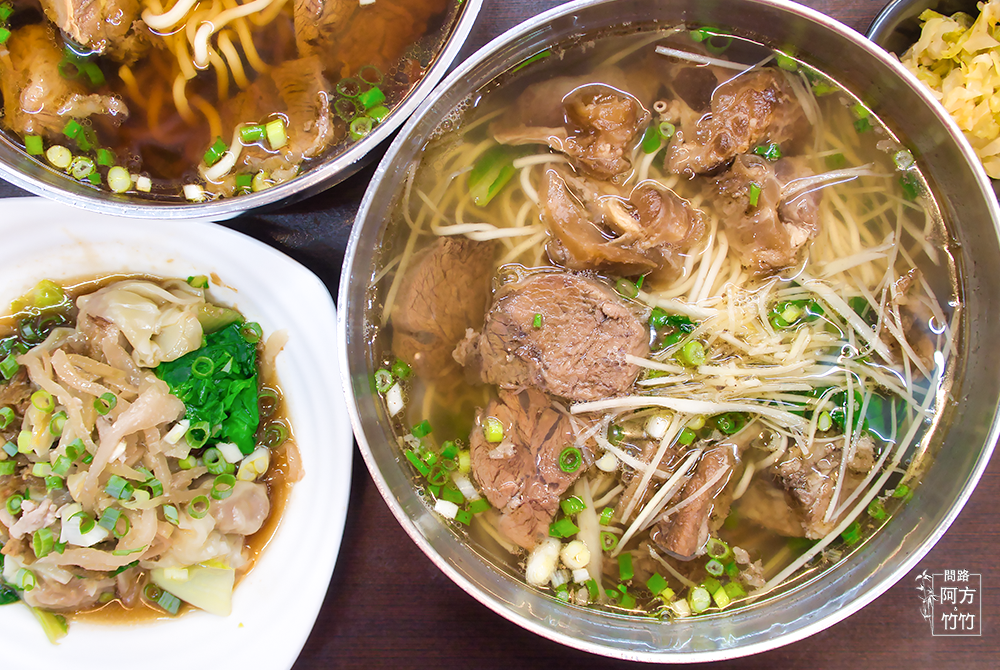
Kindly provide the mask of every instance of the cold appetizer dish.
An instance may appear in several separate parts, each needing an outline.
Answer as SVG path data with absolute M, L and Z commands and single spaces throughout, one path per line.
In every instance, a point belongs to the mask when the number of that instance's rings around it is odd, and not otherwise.
M 642 617 L 682 617 L 731 610 L 813 578 L 870 539 L 911 496 L 930 460 L 932 435 L 946 405 L 959 322 L 956 268 L 939 211 L 911 155 L 858 98 L 795 56 L 713 28 L 680 26 L 586 39 L 539 53 L 478 92 L 443 125 L 409 168 L 371 283 L 374 384 L 398 439 L 399 457 L 429 505 L 493 564 L 568 603 Z
M 42 0 L 38 3 L 1 0 L 0 5 L 0 88 L 4 109 L 0 127 L 32 157 L 97 189 L 141 195 L 168 201 L 197 201 L 258 191 L 289 180 L 325 156 L 340 153 L 373 131 L 420 81 L 451 32 L 462 3 L 445 0 L 339 0 L 298 1 L 112 0 L 95 4 L 81 0 Z
M 229 614 L 234 584 L 248 571 L 273 530 L 289 488 L 301 473 L 272 365 L 283 343 L 276 335 L 263 342 L 261 328 L 237 311 L 212 302 L 206 277 L 183 279 L 119 276 L 61 286 L 45 280 L 13 305 L 0 340 L 0 544 L 0 603 L 25 602 L 54 641 L 66 632 L 66 617 L 100 611 L 132 619 L 177 614 L 188 605 L 219 615 Z
M 993 111 L 1000 91 L 1000 73 L 995 65 L 1000 53 L 1000 42 L 997 38 L 1000 21 L 1000 2 L 992 0 L 979 4 L 980 12 L 978 18 L 961 11 L 949 17 L 928 8 L 918 16 L 922 26 L 919 40 L 901 56 L 902 63 L 926 85 L 952 116 L 975 150 L 990 177 L 1000 179 L 1000 126 Z

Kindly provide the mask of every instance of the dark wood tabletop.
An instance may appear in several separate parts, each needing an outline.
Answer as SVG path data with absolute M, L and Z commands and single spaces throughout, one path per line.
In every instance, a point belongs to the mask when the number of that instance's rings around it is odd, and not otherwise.
M 443 575 L 402 530 L 379 495 L 356 449 L 350 509 L 336 569 L 330 584 L 298 584 L 290 574 L 288 588 L 327 589 L 324 605 L 294 669 L 347 668 L 427 668 L 580 669 L 642 667 L 570 649 L 529 633 L 482 606 Z M 1000 492 L 1000 464 L 996 457 L 954 525 L 914 570 L 864 609 L 828 629 L 799 642 L 752 657 L 712 664 L 712 668 L 906 669 L 932 668 L 993 669 L 1000 667 L 1000 571 L 992 568 L 1000 545 L 997 503 Z M 315 197 L 275 212 L 241 217 L 226 225 L 276 246 L 315 271 L 335 295 L 350 226 L 373 170 L 371 165 L 347 181 Z M 981 637 L 934 637 L 921 612 L 917 574 L 964 570 L 981 575 Z M 537 0 L 486 0 L 463 56 L 520 21 L 560 3 Z M 803 3 L 833 16 L 863 34 L 883 5 L 883 0 L 811 0 Z M 28 195 L 0 180 L 0 197 Z

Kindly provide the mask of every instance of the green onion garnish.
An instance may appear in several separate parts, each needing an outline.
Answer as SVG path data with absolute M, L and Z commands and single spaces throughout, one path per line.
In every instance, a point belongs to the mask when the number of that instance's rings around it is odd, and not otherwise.
M 105 148 L 99 148 L 97 151 L 97 164 L 108 167 L 115 165 L 116 159 L 114 152 Z
M 586 505 L 580 497 L 576 496 L 571 496 L 571 497 L 561 501 L 560 506 L 564 514 L 568 515 L 576 514 L 586 509 Z
M 754 150 L 754 154 L 762 157 L 770 161 L 775 161 L 781 158 L 782 153 L 778 144 L 773 142 L 758 146 Z
M 7 476 L 14 475 L 16 470 L 16 461 L 8 459 L 6 460 L 0 460 L 0 476 Z
M 568 473 L 576 472 L 580 467 L 582 463 L 582 452 L 578 447 L 567 447 L 560 453 L 559 460 L 559 465 L 561 470 Z
M 614 509 L 610 507 L 605 507 L 601 512 L 599 519 L 600 525 L 607 526 L 611 523 L 614 513 Z
M 40 155 L 44 154 L 44 145 L 42 137 L 37 135 L 28 135 L 24 137 L 25 150 L 30 155 Z
M 706 359 L 706 353 L 703 344 L 696 340 L 691 340 L 683 345 L 680 350 L 676 355 L 677 358 L 680 362 L 689 367 L 698 367 L 704 364 Z
M 57 436 L 62 434 L 65 424 L 68 418 L 65 412 L 61 411 L 54 414 L 50 422 L 49 428 L 50 434 Z
M 658 127 L 654 125 L 647 128 L 643 135 L 640 145 L 643 153 L 650 154 L 657 152 L 660 148 L 661 144 L 661 136 Z
M 0 362 L 0 375 L 2 375 L 5 380 L 9 380 L 16 374 L 20 367 L 16 360 L 16 355 L 12 352 Z
M 841 539 L 849 546 L 856 544 L 861 538 L 861 529 L 860 525 L 857 521 L 853 521 L 841 534 Z
M 15 413 L 11 407 L 7 406 L 0 408 L 0 429 L 6 429 L 11 424 L 15 417 Z
M 868 505 L 867 512 L 869 516 L 876 520 L 884 520 L 888 515 L 886 510 L 882 501 L 876 498 Z
M 190 425 L 185 435 L 185 439 L 192 449 L 197 449 L 203 447 L 210 437 L 211 428 L 207 421 L 201 421 Z
M 220 475 L 226 474 L 234 470 L 234 466 L 226 462 L 218 448 L 213 447 L 208 449 L 203 453 L 202 458 L 204 464 L 209 474 Z
M 66 447 L 65 453 L 67 457 L 73 461 L 75 461 L 85 452 L 85 446 L 82 439 L 78 438 Z
M 80 518 L 79 527 L 80 534 L 87 534 L 95 527 L 96 523 L 94 519 L 90 515 L 83 511 L 81 511 L 74 514 L 71 518 Z
M 384 394 L 393 386 L 394 382 L 391 372 L 383 368 L 378 370 L 374 374 L 375 386 L 377 393 Z
M 421 438 L 427 436 L 432 432 L 432 428 L 428 420 L 425 419 L 412 427 L 411 432 L 414 437 Z
M 264 446 L 272 449 L 276 448 L 285 442 L 289 437 L 289 430 L 283 423 L 276 421 L 268 425 L 264 432 L 264 436 L 262 441 Z
M 207 378 L 211 376 L 215 369 L 215 365 L 211 358 L 204 356 L 199 356 L 191 363 L 191 374 L 200 378 Z
M 616 535 L 608 531 L 602 531 L 600 536 L 601 546 L 604 551 L 612 551 L 617 547 L 619 539 Z
M 689 428 L 685 427 L 680 433 L 678 437 L 678 443 L 686 446 L 692 444 L 697 437 L 696 433 Z
M 236 482 L 235 476 L 231 474 L 220 474 L 214 481 L 211 493 L 211 497 L 216 500 L 223 500 L 231 496 Z
M 54 544 L 54 539 L 51 529 L 44 527 L 34 531 L 32 538 L 32 546 L 36 559 L 40 559 L 46 556 L 52 551 Z
M 617 292 L 624 297 L 629 299 L 633 299 L 637 297 L 639 291 L 635 284 L 626 278 L 619 278 L 616 282 L 615 287 Z
M 634 576 L 634 571 L 631 552 L 624 552 L 618 556 L 620 579 L 623 583 L 624 582 L 630 579 Z
M 65 125 L 62 131 L 67 138 L 74 139 L 78 137 L 83 130 L 83 126 L 75 119 L 70 119 Z
M 7 498 L 5 507 L 8 513 L 12 516 L 17 516 L 20 512 L 22 503 L 24 499 L 20 494 L 15 494 Z
M 758 184 L 751 182 L 749 186 L 749 203 L 751 207 L 756 207 L 758 203 L 761 192 L 761 188 Z
M 504 437 L 504 428 L 502 423 L 498 418 L 490 416 L 486 418 L 484 425 L 484 435 L 487 441 L 491 443 L 498 443 L 502 441 Z
M 253 144 L 265 138 L 266 134 L 264 125 L 260 124 L 254 124 L 241 127 L 240 132 L 240 138 L 242 143 L 247 144 Z
M 382 90 L 376 86 L 373 86 L 369 89 L 361 93 L 357 96 L 357 99 L 367 111 L 383 103 L 386 99 L 386 97 Z
M 733 553 L 728 544 L 721 540 L 713 537 L 710 537 L 707 542 L 706 547 L 706 553 L 710 556 L 721 561 L 725 561 L 732 557 Z
M 64 482 L 62 478 L 56 475 L 49 475 L 44 478 L 45 483 L 46 487 L 46 491 L 50 491 L 57 490 L 64 488 Z
M 579 532 L 579 528 L 569 517 L 563 517 L 563 518 L 551 524 L 549 528 L 549 536 L 559 538 L 565 538 L 570 537 Z
M 391 370 L 392 374 L 397 378 L 401 380 L 408 378 L 412 371 L 409 365 L 398 358 L 393 364 Z
M 533 327 L 536 329 L 540 329 L 543 324 L 543 315 L 540 313 L 535 313 L 533 320 Z
M 44 413 L 50 413 L 54 410 L 55 402 L 53 396 L 48 391 L 41 389 L 31 394 L 31 403 L 35 408 Z
M 265 132 L 269 145 L 272 150 L 277 150 L 285 146 L 287 142 L 287 135 L 283 119 L 277 118 L 265 124 Z
M 210 167 L 219 161 L 227 150 L 227 146 L 225 142 L 221 137 L 217 137 L 214 142 L 204 155 L 204 162 Z
M 132 497 L 135 488 L 127 481 L 118 475 L 111 475 L 105 487 L 105 492 L 113 498 L 120 500 L 126 500 Z
M 176 526 L 179 524 L 179 516 L 177 508 L 173 505 L 164 505 L 162 508 L 164 519 L 168 522 Z
M 622 426 L 618 424 L 611 424 L 608 429 L 608 441 L 614 446 L 618 446 L 622 441 L 624 437 L 624 430 Z
M 372 119 L 366 116 L 358 116 L 352 120 L 349 126 L 349 135 L 352 141 L 358 141 L 370 134 L 373 127 Z
M 661 594 L 668 586 L 668 581 L 658 573 L 654 573 L 647 581 L 646 584 L 647 588 L 652 592 L 654 596 Z
M 193 519 L 200 519 L 205 517 L 208 513 L 211 504 L 208 497 L 204 495 L 199 495 L 191 500 L 188 504 L 187 508 L 187 512 Z
M 708 573 L 714 576 L 721 576 L 725 570 L 723 564 L 717 559 L 713 558 L 706 562 L 705 568 Z
M 108 392 L 95 399 L 93 404 L 96 411 L 101 415 L 106 415 L 117 406 L 117 399 L 115 395 L 109 392 Z
M 247 343 L 255 344 L 261 340 L 262 336 L 262 328 L 257 322 L 247 322 L 242 325 L 240 329 L 240 334 Z
M 472 514 L 478 514 L 487 511 L 491 506 L 489 502 L 485 498 L 481 498 L 473 501 L 469 504 L 468 511 Z
M 390 109 L 384 105 L 379 105 L 369 110 L 367 116 L 372 119 L 373 122 L 377 124 L 382 122 L 390 113 Z

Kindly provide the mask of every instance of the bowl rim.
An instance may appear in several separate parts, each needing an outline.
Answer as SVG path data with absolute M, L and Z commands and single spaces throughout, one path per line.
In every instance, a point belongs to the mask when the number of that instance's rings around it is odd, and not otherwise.
M 459 0 L 458 15 L 450 34 L 422 79 L 407 95 L 398 107 L 368 135 L 330 162 L 309 170 L 289 181 L 256 193 L 198 203 L 169 204 L 152 201 L 131 200 L 101 191 L 75 193 L 24 173 L 0 160 L 0 177 L 29 192 L 57 202 L 113 216 L 163 220 L 194 219 L 218 221 L 229 219 L 248 211 L 285 204 L 316 194 L 348 178 L 366 165 L 380 144 L 396 132 L 431 93 L 447 72 L 470 35 L 484 0 Z
M 734 648 L 678 654 L 622 650 L 583 640 L 524 617 L 507 608 L 496 598 L 482 591 L 440 555 L 407 514 L 382 477 L 365 432 L 354 395 L 351 363 L 348 359 L 348 309 L 350 277 L 358 250 L 362 226 L 368 218 L 382 179 L 393 171 L 393 162 L 419 124 L 432 110 L 438 99 L 506 44 L 523 37 L 553 21 L 592 6 L 614 4 L 618 0 L 573 0 L 530 18 L 507 30 L 479 49 L 448 74 L 407 121 L 376 168 L 359 208 L 346 250 L 339 287 L 337 336 L 343 376 L 342 383 L 360 452 L 380 494 L 404 530 L 431 561 L 465 592 L 503 618 L 542 637 L 569 647 L 610 658 L 651 663 L 697 663 L 734 659 L 775 649 L 798 641 L 826 629 L 853 614 L 880 596 L 916 566 L 941 538 L 960 513 L 986 469 L 1000 433 L 1000 412 L 995 411 L 981 451 L 958 497 L 918 550 L 908 555 L 896 569 L 858 587 L 857 595 L 850 602 L 812 622 L 783 632 L 777 638 L 754 642 Z M 789 0 L 745 0 L 750 3 L 769 6 L 812 22 L 845 38 L 892 70 L 920 97 L 938 111 L 937 116 L 975 174 L 977 187 L 991 212 L 994 232 L 1000 240 L 1000 209 L 984 169 L 957 125 L 917 79 L 886 51 L 849 26 L 819 11 Z

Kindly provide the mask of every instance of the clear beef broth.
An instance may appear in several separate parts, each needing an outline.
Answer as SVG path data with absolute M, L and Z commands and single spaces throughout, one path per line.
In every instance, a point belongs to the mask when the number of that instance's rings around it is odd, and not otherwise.
M 209 63 L 194 62 L 193 37 L 202 20 L 223 9 L 221 4 L 196 3 L 186 20 L 169 29 L 153 29 L 140 21 L 123 35 L 108 38 L 88 18 L 70 30 L 47 19 L 46 14 L 33 8 L 15 7 L 6 21 L 13 33 L 6 45 L 0 45 L 0 70 L 7 84 L 1 93 L 7 118 L 0 126 L 8 138 L 39 160 L 97 188 L 115 190 L 109 171 L 117 165 L 135 176 L 122 192 L 170 201 L 193 199 L 183 186 L 198 185 L 202 189 L 195 199 L 232 196 L 269 187 L 344 151 L 367 134 L 411 93 L 439 53 L 456 22 L 461 5 L 443 0 L 384 0 L 368 7 L 333 0 L 309 4 L 278 3 L 222 25 L 209 41 Z M 41 121 L 22 118 L 21 92 L 28 81 L 36 81 L 47 108 L 60 107 L 56 118 Z M 240 136 L 240 128 L 278 120 L 283 124 L 284 145 L 260 133 Z M 54 146 L 65 147 L 76 158 L 91 160 L 93 170 L 54 163 L 47 151 Z M 124 16 L 161 13 L 163 8 L 157 0 L 121 3 Z M 228 152 L 238 152 L 236 164 L 222 175 L 209 170 Z M 223 150 L 211 152 L 220 137 Z M 83 47 L 72 40 L 91 38 Z
M 546 51 L 488 85 L 445 121 L 411 167 L 386 235 L 370 299 L 376 391 L 384 398 L 403 461 L 428 503 L 498 566 L 567 602 L 650 616 L 683 616 L 721 611 L 810 578 L 858 548 L 907 502 L 934 454 L 934 434 L 946 411 L 934 399 L 947 397 L 958 365 L 952 358 L 961 329 L 956 265 L 938 208 L 910 153 L 860 100 L 803 61 L 719 30 L 682 27 L 589 37 Z M 611 336 L 610 321 L 640 326 L 646 339 L 625 354 L 621 327 Z M 562 283 L 549 304 L 533 301 L 541 284 Z M 602 315 L 589 321 L 570 314 L 574 304 Z M 565 450 L 548 448 L 551 436 L 565 435 Z M 469 310 L 467 300 L 484 300 L 486 308 Z M 479 287 L 485 265 L 491 281 Z

